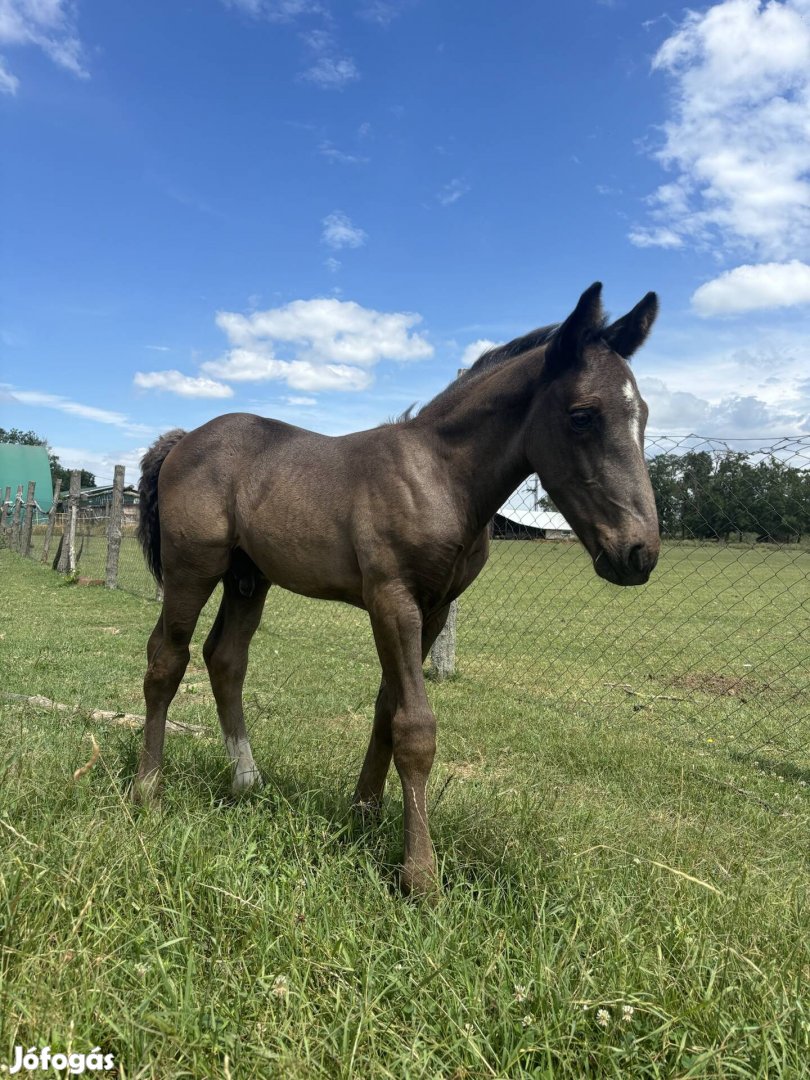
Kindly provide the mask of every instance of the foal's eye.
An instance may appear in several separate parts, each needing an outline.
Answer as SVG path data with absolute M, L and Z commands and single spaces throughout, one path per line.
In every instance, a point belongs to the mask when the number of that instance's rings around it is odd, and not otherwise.
M 570 421 L 573 428 L 578 431 L 583 431 L 587 429 L 592 425 L 593 419 L 593 414 L 591 410 L 585 409 L 577 409 L 570 412 Z

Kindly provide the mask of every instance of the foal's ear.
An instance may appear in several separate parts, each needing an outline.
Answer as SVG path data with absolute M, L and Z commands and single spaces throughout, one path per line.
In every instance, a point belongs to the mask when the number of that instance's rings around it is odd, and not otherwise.
M 645 341 L 657 316 L 659 307 L 656 293 L 650 291 L 630 312 L 610 325 L 604 332 L 603 336 L 605 341 L 613 350 L 626 359 L 630 358 Z
M 581 354 L 582 346 L 589 332 L 601 326 L 604 316 L 601 301 L 602 282 L 594 282 L 581 296 L 574 310 L 557 330 L 547 348 L 544 369 L 550 375 L 554 375 L 577 362 Z

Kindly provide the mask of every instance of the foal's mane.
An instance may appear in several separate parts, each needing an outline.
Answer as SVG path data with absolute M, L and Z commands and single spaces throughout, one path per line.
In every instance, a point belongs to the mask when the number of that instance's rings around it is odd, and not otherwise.
M 441 416 L 463 396 L 467 395 L 493 368 L 502 366 L 536 349 L 549 344 L 563 324 L 558 322 L 546 325 L 482 353 L 473 364 L 415 413 L 413 404 L 396 418 L 387 423 L 394 424 L 406 423 L 418 416 Z M 594 323 L 580 334 L 580 345 L 601 340 L 608 323 L 608 317 L 603 313 Z
M 467 369 L 460 374 L 457 378 L 419 410 L 419 414 L 424 414 L 429 410 L 442 412 L 468 391 L 471 385 L 490 370 L 541 346 L 548 344 L 561 324 L 555 323 L 534 330 L 509 342 L 486 351 Z M 411 408 L 398 418 L 397 422 L 403 422 L 411 419 Z

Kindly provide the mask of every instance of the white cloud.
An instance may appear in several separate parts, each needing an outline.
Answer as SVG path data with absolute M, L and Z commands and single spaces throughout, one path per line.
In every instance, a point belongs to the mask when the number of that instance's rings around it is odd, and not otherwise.
M 808 0 L 722 0 L 703 12 L 690 11 L 675 32 L 662 44 L 653 61 L 653 69 L 668 74 L 672 89 L 672 116 L 663 126 L 664 141 L 654 156 L 676 176 L 661 187 L 649 198 L 651 226 L 637 226 L 629 236 L 638 246 L 678 246 L 686 241 L 702 246 L 721 244 L 755 253 L 760 258 L 781 260 L 810 250 L 810 24 Z
M 311 66 L 301 73 L 300 78 L 304 81 L 310 82 L 323 89 L 342 89 L 350 83 L 359 79 L 360 75 L 354 61 L 351 57 L 328 56 L 321 56 Z
M 201 369 L 213 377 L 235 382 L 281 380 L 293 389 L 302 391 L 333 390 L 356 391 L 366 389 L 373 381 L 370 369 L 382 360 L 404 361 L 425 358 L 433 354 L 433 348 L 423 335 L 413 329 L 422 319 L 415 313 L 381 313 L 350 301 L 323 298 L 294 301 L 282 307 L 245 315 L 232 312 L 219 312 L 216 323 L 226 333 L 231 347 L 222 358 L 204 363 Z
M 115 466 L 121 464 L 125 466 L 125 484 L 136 485 L 140 474 L 140 461 L 146 451 L 147 447 L 139 447 L 135 449 L 104 451 L 98 451 L 80 447 L 56 445 L 51 448 L 65 468 L 72 469 L 85 469 L 93 473 L 99 486 L 112 483 Z
M 454 178 L 446 184 L 437 195 L 437 199 L 441 205 L 446 206 L 451 205 L 469 192 L 470 186 L 466 181 L 461 178 Z
M 335 250 L 343 248 L 357 248 L 364 245 L 367 239 L 367 234 L 362 228 L 355 226 L 343 211 L 336 210 L 325 217 L 322 221 L 323 230 L 322 235 L 322 241 Z
M 256 18 L 263 18 L 272 22 L 292 22 L 303 16 L 314 15 L 323 13 L 323 6 L 316 0 L 224 0 L 225 6 L 236 8 Z
M 650 409 L 647 435 L 692 433 L 718 438 L 733 438 L 790 435 L 807 428 L 809 395 L 793 403 L 792 407 L 780 407 L 769 403 L 755 394 L 730 393 L 716 400 L 709 400 L 691 392 L 673 389 L 660 378 L 641 378 L 639 388 Z
M 324 265 L 330 273 L 337 273 L 342 267 L 341 261 L 330 255 L 324 262 Z
M 125 414 L 79 403 L 63 396 L 37 391 L 19 390 L 4 386 L 2 395 L 7 399 L 27 406 L 48 408 L 95 422 L 115 426 L 133 433 L 141 434 L 151 430 L 143 425 L 132 423 Z
M 225 398 L 233 396 L 233 390 L 229 386 L 205 377 L 193 377 L 185 375 L 175 369 L 150 372 L 136 372 L 133 379 L 134 385 L 142 389 L 153 389 L 170 392 L 188 398 Z
M 367 0 L 358 10 L 358 15 L 364 19 L 382 26 L 387 26 L 402 14 L 404 6 L 402 0 Z
M 354 155 L 343 151 L 336 147 L 329 141 L 326 140 L 319 145 L 318 150 L 321 155 L 327 159 L 330 163 L 351 165 L 356 164 L 368 164 L 369 157 Z
M 285 402 L 289 405 L 294 406 L 314 406 L 318 403 L 316 398 L 304 396 L 289 396 L 285 398 Z
M 352 57 L 345 55 L 341 55 L 331 33 L 325 29 L 314 29 L 301 36 L 314 55 L 314 63 L 299 75 L 300 80 L 310 82 L 323 89 L 332 90 L 342 90 L 346 85 L 359 79 L 360 74 Z
M 479 339 L 467 345 L 462 354 L 460 361 L 460 366 L 465 367 L 469 367 L 485 352 L 496 347 L 499 343 L 486 339 Z
M 742 328 L 726 323 L 703 330 L 699 324 L 687 333 L 664 330 L 634 361 L 636 379 L 650 407 L 649 431 L 661 433 L 683 433 L 691 430 L 708 436 L 747 437 L 766 435 L 790 436 L 810 429 L 810 334 L 785 324 L 773 326 L 766 322 L 759 329 L 747 324 Z
M 6 68 L 4 59 L 0 56 L 0 92 L 14 96 L 19 86 L 19 79 L 15 76 Z
M 89 77 L 83 63 L 83 49 L 75 25 L 75 7 L 67 0 L 0 0 L 0 45 L 17 47 L 28 46 L 38 47 L 56 64 L 80 78 Z M 15 94 L 20 81 L 0 62 L 0 92 Z
M 743 313 L 756 310 L 770 309 L 810 304 L 810 266 L 798 260 L 793 260 L 787 263 L 772 263 L 739 266 L 700 286 L 692 296 L 692 305 L 698 314 L 705 316 Z

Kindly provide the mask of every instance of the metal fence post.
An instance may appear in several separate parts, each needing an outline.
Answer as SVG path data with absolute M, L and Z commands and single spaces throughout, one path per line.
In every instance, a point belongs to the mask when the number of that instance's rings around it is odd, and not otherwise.
M 119 560 L 122 537 L 123 507 L 123 497 L 125 469 L 124 465 L 115 465 L 111 507 L 107 533 L 107 550 L 105 584 L 107 588 L 112 589 L 117 588 Z
M 29 481 L 27 491 L 24 515 L 21 532 L 20 547 L 20 552 L 24 557 L 28 557 L 30 552 L 32 533 L 34 509 L 36 505 L 35 496 L 35 481 Z
M 49 512 L 41 560 L 42 564 L 47 564 L 48 561 L 58 504 L 60 496 L 62 480 L 58 478 L 55 483 L 54 488 L 52 505 Z
M 6 485 L 2 509 L 2 515 L 0 518 L 0 527 L 4 533 L 9 533 L 11 525 L 11 487 Z
M 19 552 L 20 548 L 20 542 L 22 518 L 22 508 L 23 504 L 22 485 L 18 485 L 17 491 L 12 513 L 11 532 L 10 545 L 13 550 Z
M 72 470 L 70 476 L 68 505 L 64 521 L 61 548 L 56 569 L 61 573 L 74 573 L 76 568 L 76 555 L 75 544 L 80 490 L 81 470 Z

